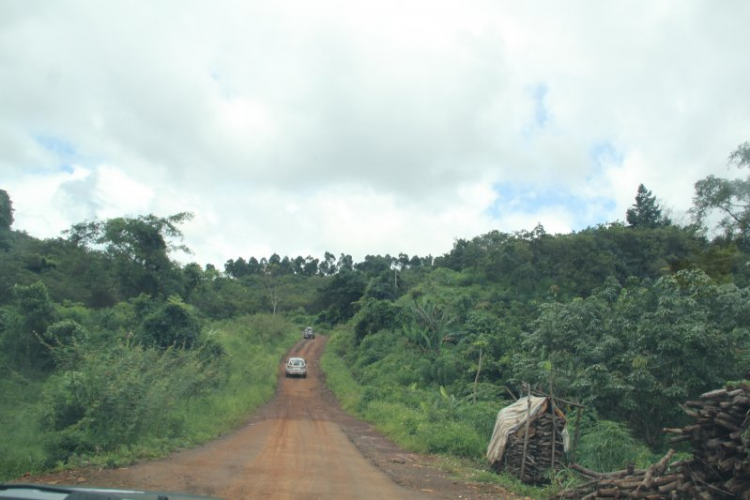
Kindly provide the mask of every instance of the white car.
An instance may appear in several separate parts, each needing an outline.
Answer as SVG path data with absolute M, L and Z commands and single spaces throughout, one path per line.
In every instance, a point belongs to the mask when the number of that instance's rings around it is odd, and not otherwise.
M 306 378 L 306 370 L 307 366 L 305 360 L 299 357 L 292 357 L 287 360 L 285 370 L 285 377 L 299 377 Z

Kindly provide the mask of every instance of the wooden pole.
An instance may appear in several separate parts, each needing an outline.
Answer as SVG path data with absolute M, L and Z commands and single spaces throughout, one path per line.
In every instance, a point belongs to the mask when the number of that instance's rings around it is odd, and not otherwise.
M 529 433 L 530 420 L 531 400 L 531 393 L 530 388 L 527 391 L 527 415 L 525 429 L 524 442 L 520 475 L 520 479 L 522 482 L 525 473 L 525 469 L 527 456 L 528 443 Z
M 552 414 L 552 433 L 551 456 L 551 469 L 554 473 L 555 467 L 555 462 L 556 440 L 556 423 L 555 406 L 555 402 L 553 392 L 553 386 L 552 371 L 550 371 L 549 389 L 550 393 L 550 406 Z
M 552 413 L 552 427 L 553 427 L 552 431 L 551 468 L 553 472 L 555 469 L 555 463 L 556 441 L 556 422 L 555 407 L 554 398 L 550 396 L 550 405 Z

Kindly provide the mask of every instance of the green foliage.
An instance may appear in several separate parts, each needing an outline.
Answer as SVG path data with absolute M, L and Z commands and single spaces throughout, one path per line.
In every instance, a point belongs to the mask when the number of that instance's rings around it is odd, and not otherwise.
M 217 383 L 219 374 L 201 361 L 197 353 L 173 349 L 159 350 L 120 346 L 105 350 L 85 351 L 81 350 L 63 355 L 61 361 L 63 368 L 46 383 L 42 416 L 45 427 L 53 431 L 48 444 L 52 460 L 61 460 L 73 453 L 79 454 L 114 450 L 123 445 L 130 445 L 147 436 L 172 437 L 177 431 L 180 422 L 175 420 L 174 410 L 180 402 L 198 396 Z
M 736 236 L 746 243 L 750 228 L 750 177 L 743 179 L 723 179 L 711 175 L 695 183 L 695 194 L 693 200 L 693 214 L 696 224 L 703 225 L 711 213 L 718 212 L 722 218 L 719 223 L 719 228 L 723 229 L 726 237 L 730 239 Z M 734 164 L 739 168 L 750 167 L 750 143 L 744 142 L 729 157 L 730 164 Z
M 448 340 L 453 339 L 461 334 L 454 327 L 456 319 L 443 307 L 429 300 L 421 300 L 412 303 L 410 309 L 411 317 L 403 328 L 403 334 L 413 345 L 434 356 L 440 356 L 443 346 Z
M 399 443 L 417 452 L 440 453 L 464 457 L 480 457 L 486 450 L 486 438 L 479 433 L 469 425 L 443 416 L 429 418 L 425 410 L 409 408 L 403 404 L 380 401 L 373 401 L 368 405 L 367 409 L 363 414 L 366 419 L 373 421 L 384 434 Z
M 591 297 L 564 304 L 553 303 L 543 305 L 538 318 L 523 342 L 525 353 L 516 356 L 516 379 L 546 384 L 553 375 L 558 393 L 585 401 L 605 417 L 626 419 L 637 434 L 654 447 L 660 443 L 661 429 L 668 422 L 677 426 L 683 417 L 678 404 L 741 374 L 747 363 L 747 348 L 749 344 L 747 290 L 742 291 L 731 285 L 718 285 L 701 271 L 680 271 L 676 275 L 664 277 L 652 284 L 647 282 L 623 287 L 611 279 Z M 541 361 L 546 362 L 555 371 L 551 374 Z
M 442 377 L 428 372 L 426 381 L 418 367 L 425 359 L 413 350 L 404 349 L 403 338 L 396 332 L 381 331 L 367 336 L 356 347 L 353 331 L 338 330 L 329 341 L 329 346 L 322 363 L 329 386 L 344 403 L 345 408 L 372 422 L 389 437 L 405 447 L 419 452 L 440 453 L 479 458 L 484 452 L 498 409 L 494 404 L 482 403 L 473 406 L 466 399 L 458 397 L 446 386 L 435 385 L 431 380 L 435 378 L 443 378 L 445 382 L 455 382 L 455 377 Z M 429 365 L 439 366 L 446 361 L 440 357 Z M 348 371 L 344 362 L 349 357 L 353 372 Z
M 384 329 L 391 329 L 395 328 L 400 312 L 400 308 L 391 301 L 370 299 L 361 301 L 361 307 L 353 321 L 357 341 L 361 341 L 366 336 Z
M 117 217 L 103 222 L 86 222 L 74 225 L 67 231 L 68 241 L 77 246 L 103 246 L 108 257 L 117 274 L 124 294 L 129 297 L 144 293 L 154 296 L 167 295 L 177 287 L 176 266 L 169 260 L 168 253 L 177 250 L 189 252 L 188 248 L 184 245 L 172 243 L 170 239 L 182 240 L 182 234 L 178 226 L 194 216 L 188 211 L 164 218 L 157 217 L 151 214 L 134 218 Z
M 599 472 L 608 472 L 625 469 L 630 464 L 641 467 L 654 462 L 653 455 L 649 453 L 648 449 L 635 440 L 624 424 L 606 420 L 597 420 L 592 426 L 581 433 L 577 454 L 579 458 L 578 463 L 583 466 Z
M 10 197 L 7 191 L 0 189 L 0 231 L 9 230 L 14 220 L 13 214 L 14 210 L 12 206 L 12 202 Z
M 36 399 L 41 390 L 41 382 L 35 381 L 21 377 L 17 372 L 3 373 L 0 379 L 0 481 L 19 477 L 28 472 L 34 473 L 43 471 L 48 459 L 42 442 L 39 438 L 40 430 L 36 425 L 37 419 Z
M 351 270 L 344 270 L 332 276 L 321 288 L 316 299 L 317 307 L 323 311 L 319 316 L 320 321 L 333 325 L 346 321 L 354 316 L 357 310 L 357 303 L 361 298 L 367 285 L 366 277 L 361 273 Z
M 47 289 L 43 282 L 37 282 L 28 286 L 16 286 L 15 292 L 17 301 L 17 306 L 21 319 L 21 327 L 26 333 L 43 335 L 49 325 L 55 319 L 55 309 L 50 297 Z
M 6 309 L 2 317 L 2 325 L 0 325 L 0 344 L 8 356 L 8 361 L 10 365 L 27 373 L 38 372 L 48 370 L 51 366 L 51 358 L 49 350 L 45 344 L 47 330 L 49 326 L 57 317 L 56 311 L 46 287 L 43 282 L 37 282 L 28 286 L 16 285 L 14 292 L 16 299 L 14 306 Z
M 353 412 L 359 405 L 362 393 L 362 388 L 352 376 L 345 363 L 337 353 L 342 350 L 342 342 L 345 342 L 346 336 L 337 332 L 328 341 L 327 348 L 321 359 L 321 368 L 326 376 L 326 385 L 335 393 L 338 400 L 341 405 L 346 411 Z
M 47 342 L 53 345 L 62 346 L 68 346 L 76 344 L 82 344 L 86 342 L 88 337 L 88 333 L 85 328 L 75 321 L 71 319 L 64 319 L 49 326 L 45 333 L 44 337 Z
M 200 340 L 201 328 L 200 322 L 192 307 L 186 304 L 178 297 L 172 297 L 145 317 L 137 338 L 144 346 L 165 349 L 171 347 L 190 349 L 198 345 Z

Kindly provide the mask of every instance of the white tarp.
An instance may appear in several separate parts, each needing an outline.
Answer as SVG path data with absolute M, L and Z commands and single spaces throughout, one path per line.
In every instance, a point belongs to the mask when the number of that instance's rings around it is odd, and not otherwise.
M 533 421 L 538 412 L 546 410 L 546 404 L 547 398 L 543 397 L 527 396 L 502 409 L 498 414 L 490 443 L 487 450 L 486 457 L 490 463 L 495 463 L 501 459 L 509 436 L 525 425 L 528 417 Z

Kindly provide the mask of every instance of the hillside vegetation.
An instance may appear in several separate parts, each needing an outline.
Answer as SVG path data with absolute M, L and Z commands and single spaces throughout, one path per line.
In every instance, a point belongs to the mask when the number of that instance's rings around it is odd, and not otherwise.
M 665 448 L 664 428 L 684 425 L 679 403 L 744 376 L 750 364 L 750 208 L 750 180 L 728 180 L 710 177 L 696 183 L 692 223 L 679 226 L 668 219 L 653 194 L 641 185 L 624 222 L 612 222 L 569 234 L 548 234 L 542 226 L 515 233 L 496 231 L 455 242 L 451 251 L 442 256 L 370 255 L 356 263 L 350 255 L 237 257 L 222 266 L 175 263 L 170 253 L 183 250 L 180 227 L 191 215 L 125 217 L 77 224 L 58 238 L 41 240 L 14 229 L 11 195 L 0 190 L 0 479 L 51 468 L 89 463 L 115 465 L 208 439 L 238 424 L 252 409 L 273 395 L 275 365 L 306 323 L 332 335 L 324 361 L 328 381 L 346 409 L 377 424 L 387 435 L 413 450 L 482 460 L 498 410 L 530 388 L 584 405 L 577 461 L 600 472 L 623 467 L 629 462 L 648 463 Z M 729 159 L 739 167 L 750 167 L 750 148 L 746 142 Z

